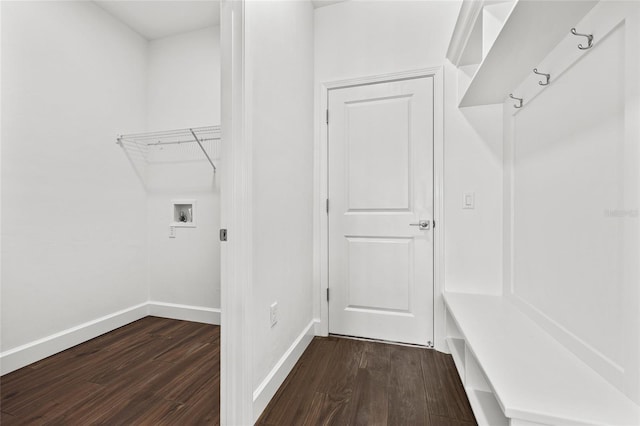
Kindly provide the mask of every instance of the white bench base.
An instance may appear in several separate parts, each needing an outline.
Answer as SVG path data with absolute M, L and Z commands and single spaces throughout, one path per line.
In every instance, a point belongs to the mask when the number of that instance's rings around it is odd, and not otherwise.
M 640 425 L 640 407 L 633 402 L 538 326 L 503 297 L 495 296 L 452 293 L 445 293 L 447 342 L 479 425 L 501 425 L 522 426 L 545 425 Z

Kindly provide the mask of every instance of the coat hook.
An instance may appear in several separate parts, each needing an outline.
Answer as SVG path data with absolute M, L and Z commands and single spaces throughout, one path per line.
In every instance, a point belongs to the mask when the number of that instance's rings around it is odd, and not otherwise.
M 548 85 L 550 82 L 550 74 L 546 74 L 544 73 L 538 72 L 537 68 L 534 68 L 533 71 L 535 74 L 545 76 L 546 78 L 546 82 L 543 83 L 540 79 L 539 84 L 539 85 L 544 86 Z
M 591 48 L 593 44 L 593 35 L 591 34 L 585 34 L 577 33 L 575 28 L 572 28 L 571 31 L 572 34 L 579 36 L 587 37 L 587 46 L 585 47 L 581 44 L 578 45 L 578 48 L 582 50 L 586 50 Z
M 518 105 L 514 105 L 514 108 L 522 108 L 523 104 L 523 99 L 521 98 L 517 98 L 512 95 L 514 94 L 509 94 L 509 97 L 512 99 L 519 101 L 519 103 Z

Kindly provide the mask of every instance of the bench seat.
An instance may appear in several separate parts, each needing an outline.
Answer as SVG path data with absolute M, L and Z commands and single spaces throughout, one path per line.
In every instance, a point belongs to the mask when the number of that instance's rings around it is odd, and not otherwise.
M 454 293 L 445 293 L 447 341 L 479 424 L 497 424 L 526 425 L 537 424 L 640 425 L 640 407 L 594 371 L 503 297 L 497 296 Z

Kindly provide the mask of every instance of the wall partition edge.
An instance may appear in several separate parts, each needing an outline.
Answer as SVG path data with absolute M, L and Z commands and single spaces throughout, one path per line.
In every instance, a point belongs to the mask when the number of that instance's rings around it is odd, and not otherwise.
M 1 292 L 2 286 L 2 245 L 0 245 L 0 305 L 1 307 L 2 290 Z M 2 202 L 1 189 L 0 191 L 0 235 L 3 235 L 2 230 Z M 0 56 L 0 96 L 2 93 L 2 83 L 1 85 L 2 77 L 1 79 L 2 74 L 1 55 Z M 2 45 L 1 27 L 2 17 L 2 8 L 0 4 L 0 45 Z M 2 149 L 0 149 L 0 176 L 2 176 L 2 160 L 1 162 L 2 156 Z M 2 116 L 2 112 L 1 101 L 0 104 L 0 119 Z M 1 146 L 1 135 L 0 137 L 0 148 Z
M 319 125 L 316 131 L 315 146 L 315 159 L 314 208 L 314 265 L 314 281 L 320 305 L 320 318 L 316 320 L 315 334 L 321 336 L 327 336 L 329 332 L 329 305 L 325 296 L 328 288 L 328 218 L 325 201 L 328 197 L 328 135 L 325 115 L 328 108 L 328 94 L 331 89 L 421 77 L 433 77 L 434 98 L 433 171 L 434 175 L 433 184 L 433 219 L 437 225 L 433 227 L 434 257 L 433 313 L 434 317 L 434 348 L 439 351 L 448 352 L 445 336 L 445 311 L 443 294 L 444 290 L 443 274 L 444 270 L 444 72 L 443 65 L 392 73 L 358 77 L 347 79 L 320 83 L 316 117 L 316 121 Z
M 249 96 L 244 83 L 251 80 L 245 74 L 245 0 L 221 0 L 221 159 L 221 227 L 228 229 L 228 241 L 221 244 L 221 387 L 220 391 L 221 425 L 249 425 L 253 423 L 253 404 L 250 313 L 247 301 L 251 299 L 252 242 L 251 199 L 251 145 L 248 116 Z

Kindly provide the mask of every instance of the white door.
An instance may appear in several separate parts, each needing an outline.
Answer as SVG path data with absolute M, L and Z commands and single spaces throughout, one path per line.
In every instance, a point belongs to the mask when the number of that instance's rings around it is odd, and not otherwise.
M 328 158 L 329 230 L 329 333 L 424 345 L 433 341 L 433 236 L 432 229 L 433 207 L 433 77 L 425 77 L 329 90 Z M 421 221 L 426 221 L 426 227 L 415 226 Z

